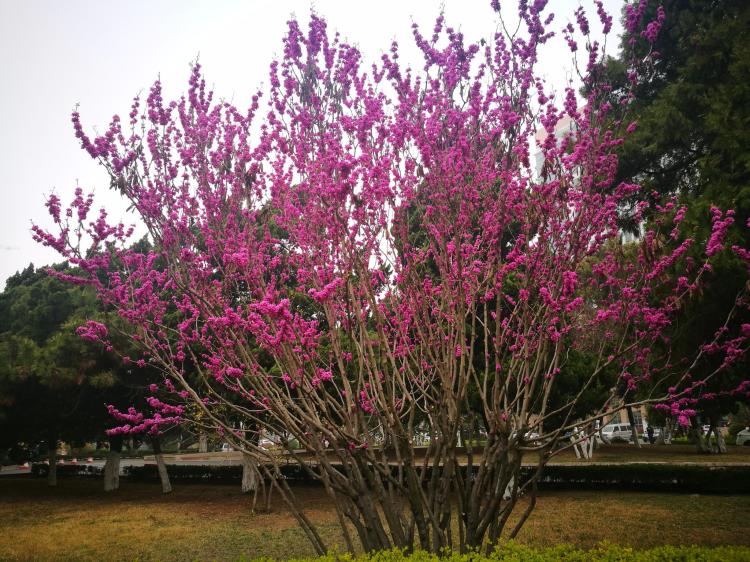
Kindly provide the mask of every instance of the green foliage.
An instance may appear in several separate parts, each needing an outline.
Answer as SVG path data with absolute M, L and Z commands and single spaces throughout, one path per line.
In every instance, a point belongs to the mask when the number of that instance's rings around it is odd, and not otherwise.
M 729 426 L 729 433 L 732 438 L 736 436 L 738 432 L 750 426 L 750 407 L 744 404 L 739 406 L 738 410 L 732 417 Z
M 568 353 L 559 373 L 556 377 L 556 382 L 550 395 L 548 409 L 551 411 L 562 410 L 563 406 L 573 401 L 581 391 L 584 382 L 588 380 L 596 363 L 596 357 L 592 352 L 571 348 Z M 575 407 L 569 417 L 566 410 L 555 416 L 550 417 L 545 426 L 546 430 L 556 429 L 561 426 L 567 421 L 584 418 L 603 404 L 606 400 L 612 386 L 616 380 L 616 374 L 605 372 L 589 385 L 577 400 Z
M 9 278 L 6 283 L 6 289 L 0 296 L 0 315 L 2 332 L 29 339 L 39 346 L 43 345 L 59 328 L 75 314 L 92 313 L 98 309 L 95 293 L 87 288 L 68 284 L 48 275 L 45 269 L 36 269 L 30 264 L 26 269 Z M 59 271 L 66 270 L 69 264 L 63 263 L 53 267 Z
M 115 367 L 118 361 L 99 346 L 83 340 L 74 332 L 85 320 L 102 317 L 95 293 L 88 288 L 65 283 L 31 265 L 23 271 L 11 277 L 0 297 L 0 447 L 17 447 L 20 442 L 25 444 L 24 450 L 31 454 L 35 446 L 63 439 L 74 442 L 101 436 L 109 418 L 105 405 L 109 394 L 116 386 Z M 59 271 L 65 271 L 69 266 L 65 263 L 53 267 Z
M 637 130 L 628 137 L 619 150 L 618 180 L 644 185 L 644 198 L 655 201 L 673 196 L 689 207 L 683 225 L 683 236 L 699 241 L 691 251 L 698 253 L 711 231 L 710 208 L 734 209 L 736 222 L 740 227 L 730 233 L 727 243 L 746 247 L 750 242 L 750 230 L 744 227 L 750 215 L 750 81 L 750 3 L 743 0 L 667 0 L 649 5 L 646 20 L 652 19 L 658 5 L 663 5 L 667 17 L 653 49 L 658 55 L 651 77 L 637 84 L 634 102 L 622 116 L 620 104 L 614 103 L 616 117 L 637 123 Z M 683 357 L 689 357 L 702 342 L 709 341 L 727 317 L 746 279 L 745 266 L 733 257 L 725 257 L 715 265 L 701 294 L 696 295 L 676 321 L 670 334 L 673 360 L 677 365 Z M 622 39 L 622 55 L 608 61 L 604 73 L 613 78 L 620 75 L 630 57 L 642 61 L 651 47 L 638 36 L 626 35 Z M 714 377 L 704 391 L 717 393 L 733 388 L 746 374 L 747 361 L 719 377 Z M 702 417 L 715 419 L 738 408 L 734 397 L 695 405 Z M 691 370 L 696 377 L 705 376 L 716 368 L 718 359 L 709 357 Z M 731 333 L 736 333 L 742 323 L 750 321 L 746 316 L 733 318 L 728 326 Z M 638 227 L 629 217 L 623 217 L 623 227 L 634 230 Z M 613 101 L 625 92 L 622 81 L 613 91 Z M 664 379 L 661 393 L 675 381 Z M 683 275 L 684 271 L 672 271 L 673 276 Z
M 446 553 L 441 556 L 424 552 L 409 554 L 397 550 L 380 552 L 357 556 L 346 554 L 330 554 L 322 557 L 305 559 L 305 562 L 554 562 L 616 562 L 667 562 L 671 561 L 692 562 L 742 562 L 750 560 L 750 548 L 733 546 L 711 548 L 692 546 L 664 546 L 646 550 L 640 550 L 604 543 L 591 550 L 582 550 L 569 545 L 561 545 L 550 548 L 535 548 L 510 542 L 501 546 L 487 556 L 476 553 Z
M 620 154 L 620 177 L 624 180 L 637 178 L 648 188 L 662 194 L 679 193 L 721 206 L 739 207 L 746 212 L 750 207 L 750 84 L 746 79 L 750 71 L 750 37 L 747 32 L 750 21 L 750 4 L 741 0 L 715 2 L 708 0 L 667 0 L 662 3 L 668 17 L 653 49 L 660 53 L 653 78 L 638 85 L 634 107 L 629 108 L 638 124 L 636 132 L 627 140 Z M 623 40 L 623 56 L 609 62 L 610 72 L 616 71 L 630 55 L 627 35 Z M 647 47 L 642 41 L 636 48 L 643 56 Z M 652 13 L 656 8 L 656 3 L 649 7 Z

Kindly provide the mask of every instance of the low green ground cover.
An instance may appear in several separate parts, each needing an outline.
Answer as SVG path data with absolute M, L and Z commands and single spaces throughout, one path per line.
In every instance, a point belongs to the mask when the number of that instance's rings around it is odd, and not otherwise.
M 303 562 L 668 562 L 745 562 L 750 560 L 750 547 L 719 547 L 715 548 L 697 547 L 679 547 L 667 546 L 644 550 L 638 550 L 605 543 L 588 550 L 579 549 L 571 545 L 562 545 L 551 548 L 535 548 L 517 544 L 508 544 L 485 556 L 473 553 L 463 555 L 455 553 L 439 556 L 422 553 L 407 555 L 398 551 L 384 552 L 354 557 L 335 554 L 317 558 L 307 559 Z

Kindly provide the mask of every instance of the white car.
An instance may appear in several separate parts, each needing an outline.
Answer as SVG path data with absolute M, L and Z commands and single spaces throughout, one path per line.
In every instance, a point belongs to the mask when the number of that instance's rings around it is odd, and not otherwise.
M 603 427 L 601 432 L 603 440 L 607 443 L 624 442 L 630 442 L 632 438 L 632 434 L 631 425 L 627 423 L 619 423 L 615 424 L 609 424 Z
M 261 448 L 268 449 L 273 449 L 279 447 L 280 443 L 268 437 L 264 437 L 259 440 L 258 444 Z
M 736 445 L 741 446 L 750 446 L 750 428 L 746 427 L 746 428 L 738 432 L 736 438 Z

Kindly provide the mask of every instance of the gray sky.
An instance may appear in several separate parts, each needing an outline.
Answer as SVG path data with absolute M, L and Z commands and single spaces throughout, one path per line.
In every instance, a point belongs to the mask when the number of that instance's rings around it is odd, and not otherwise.
M 10 275 L 32 262 L 37 266 L 61 261 L 58 255 L 31 240 L 30 228 L 32 219 L 47 227 L 44 196 L 54 190 L 67 203 L 77 183 L 96 194 L 95 207 L 106 206 L 112 215 L 132 224 L 136 218 L 125 216 L 118 196 L 108 191 L 106 174 L 77 144 L 70 122 L 70 113 L 78 102 L 86 131 L 104 130 L 113 114 L 127 115 L 134 94 L 146 91 L 160 73 L 166 100 L 176 97 L 186 89 L 190 62 L 199 54 L 208 83 L 213 85 L 217 96 L 232 99 L 239 107 L 246 107 L 253 92 L 267 80 L 268 65 L 280 49 L 286 21 L 294 13 L 306 23 L 311 4 L 348 41 L 359 45 L 366 60 L 374 60 L 396 37 L 404 49 L 402 60 L 414 60 L 410 28 L 412 20 L 430 29 L 443 4 L 448 24 L 461 28 L 469 40 L 492 34 L 496 24 L 487 0 L 406 0 L 373 2 L 333 0 L 304 1 L 160 0 L 0 0 L 0 243 L 0 289 Z M 552 84 L 563 86 L 571 67 L 569 52 L 559 40 L 542 51 L 540 70 Z M 579 0 L 551 0 L 556 31 L 571 18 Z M 615 17 L 617 31 L 622 0 L 604 0 L 608 11 Z M 581 0 L 595 29 L 600 29 L 591 0 Z M 509 14 L 515 12 L 514 0 L 503 0 Z

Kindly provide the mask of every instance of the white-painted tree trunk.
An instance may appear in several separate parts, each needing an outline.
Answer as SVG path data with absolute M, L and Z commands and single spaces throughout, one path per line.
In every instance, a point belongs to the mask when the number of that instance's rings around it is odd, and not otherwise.
M 163 493 L 166 494 L 171 492 L 172 488 L 163 454 L 161 448 L 161 443 L 159 437 L 152 437 L 152 443 L 155 459 Z
M 641 443 L 638 434 L 637 427 L 635 423 L 635 418 L 632 407 L 628 407 L 627 411 L 629 422 L 631 426 L 631 437 L 635 445 L 639 448 L 641 448 Z
M 107 454 L 104 469 L 104 491 L 107 492 L 117 490 L 119 487 L 119 477 L 121 454 L 119 451 L 110 450 Z
M 572 447 L 577 459 L 581 459 L 581 454 L 578 448 L 578 443 L 577 445 L 578 438 L 578 434 L 576 430 L 570 438 L 570 439 L 572 443 Z
M 512 476 L 510 480 L 508 483 L 504 492 L 503 497 L 504 500 L 508 500 L 512 497 L 515 480 Z
M 255 459 L 250 455 L 246 453 L 242 453 L 242 464 L 243 468 L 242 475 L 242 493 L 256 492 L 258 486 L 257 477 L 258 472 Z
M 48 447 L 48 456 L 49 468 L 47 476 L 47 482 L 49 486 L 57 486 L 57 444 L 56 440 L 50 442 L 50 444 Z
M 725 440 L 720 428 L 715 428 L 715 432 L 717 440 L 717 448 L 719 453 L 723 454 L 727 453 L 727 449 Z
M 119 477 L 121 454 L 119 451 L 114 451 L 110 450 L 107 454 L 104 469 L 104 491 L 107 492 L 117 490 L 119 487 Z
M 169 493 L 173 490 L 171 484 L 164 459 L 161 453 L 155 456 L 159 476 L 162 488 L 162 492 L 165 494 Z
M 706 441 L 708 446 L 711 450 L 713 452 L 724 454 L 727 452 L 726 444 L 723 436 L 718 426 L 715 421 L 711 419 L 709 430 L 706 436 Z M 716 439 L 716 449 L 713 448 L 711 442 L 711 436 L 712 432 Z
M 660 430 L 659 434 L 656 436 L 654 444 L 657 445 L 665 445 L 666 443 L 666 438 L 667 430 L 666 423 Z
M 695 445 L 699 453 L 707 454 L 711 452 L 708 441 L 702 431 L 702 429 L 695 417 L 691 421 L 691 427 L 689 431 L 689 436 Z
M 198 441 L 199 445 L 198 450 L 200 453 L 204 453 L 208 452 L 208 438 L 206 434 L 202 433 L 200 433 Z
M 660 438 L 659 439 L 658 444 L 665 444 L 663 445 L 671 444 L 672 430 L 672 420 L 669 418 L 667 418 L 660 434 Z
M 124 439 L 121 435 L 117 435 L 110 438 L 110 449 L 107 454 L 104 469 L 104 491 L 107 492 L 119 489 L 119 480 L 121 453 Z

